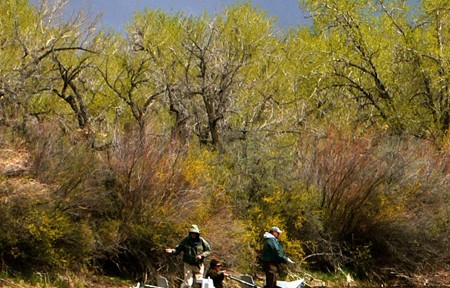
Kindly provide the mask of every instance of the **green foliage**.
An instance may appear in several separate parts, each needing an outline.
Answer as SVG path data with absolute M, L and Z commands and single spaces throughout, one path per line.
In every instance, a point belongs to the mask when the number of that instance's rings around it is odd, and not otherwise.
M 405 1 L 374 2 L 370 1 L 345 1 L 302 1 L 303 6 L 310 10 L 316 23 L 315 27 L 328 45 L 327 54 L 331 56 L 331 61 L 327 61 L 328 79 L 321 87 L 334 95 L 342 95 L 345 102 L 357 112 L 355 121 L 388 130 L 396 134 L 408 134 L 429 138 L 439 144 L 442 135 L 447 133 L 448 127 L 447 103 L 448 98 L 447 85 L 442 80 L 447 74 L 444 51 L 448 43 L 446 33 L 441 28 L 448 23 L 445 13 L 438 12 L 443 8 L 438 3 L 437 9 L 424 9 L 423 14 L 407 7 Z M 424 3 L 424 7 L 434 6 L 431 1 Z M 411 18 L 417 21 L 412 23 Z
M 8 205 L 3 204 L 1 220 L 3 224 L 1 240 L 3 250 L 2 257 L 6 265 L 14 270 L 30 273 L 38 267 L 40 271 L 63 271 L 67 269 L 78 269 L 88 260 L 93 250 L 93 243 L 90 231 L 83 223 L 73 223 L 68 215 L 59 209 L 56 203 L 52 203 L 48 196 L 35 198 L 31 195 L 10 197 Z

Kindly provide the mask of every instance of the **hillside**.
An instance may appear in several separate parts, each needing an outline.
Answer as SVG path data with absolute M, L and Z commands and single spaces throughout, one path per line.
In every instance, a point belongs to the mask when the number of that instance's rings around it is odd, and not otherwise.
M 58 185 L 49 185 L 41 183 L 31 177 L 29 169 L 30 161 L 30 154 L 25 150 L 17 150 L 13 148 L 2 148 L 0 151 L 0 174 L 2 180 L 0 184 L 0 201 L 3 207 L 8 206 L 8 202 L 18 201 L 15 199 L 25 198 L 29 201 L 39 200 L 39 202 L 51 200 L 51 190 L 58 189 Z M 42 284 L 47 283 L 45 287 L 90 287 L 127 288 L 135 284 L 130 280 L 122 280 L 117 277 L 110 277 L 89 273 L 81 275 L 67 270 L 65 273 L 57 276 L 57 280 L 51 280 L 52 276 L 48 278 L 39 272 L 30 278 L 26 277 L 23 279 L 6 275 L 0 277 L 0 283 L 2 287 L 41 287 Z M 385 283 L 390 287 L 394 286 L 397 287 L 424 287 L 450 287 L 450 276 L 448 268 L 432 273 L 422 274 L 419 272 L 411 275 L 399 274 L 391 270 L 392 275 L 391 279 Z M 371 281 L 366 281 L 356 280 L 348 274 L 339 272 L 334 275 L 319 274 L 318 273 L 298 271 L 306 280 L 306 287 L 378 287 L 378 284 Z M 239 283 L 235 282 L 231 280 L 227 280 L 227 287 L 239 287 Z M 238 276 L 240 271 L 235 271 L 232 267 L 228 272 Z M 263 274 L 256 277 L 258 282 L 263 281 Z

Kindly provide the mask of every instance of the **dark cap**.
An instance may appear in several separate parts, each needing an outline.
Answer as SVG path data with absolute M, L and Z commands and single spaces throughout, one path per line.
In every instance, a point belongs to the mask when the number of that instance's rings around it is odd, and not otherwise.
M 222 266 L 221 262 L 216 259 L 212 259 L 210 263 L 210 267 L 213 268 L 213 267 Z

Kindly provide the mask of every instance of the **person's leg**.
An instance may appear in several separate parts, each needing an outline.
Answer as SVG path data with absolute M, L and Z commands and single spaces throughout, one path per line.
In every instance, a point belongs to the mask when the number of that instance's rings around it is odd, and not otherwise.
M 189 288 L 193 286 L 194 281 L 194 277 L 193 268 L 194 266 L 184 263 L 184 275 L 183 288 Z
M 196 266 L 191 266 L 193 267 L 192 270 L 194 274 L 194 278 L 195 282 L 194 285 L 195 287 L 199 287 L 201 288 L 202 285 L 198 283 L 202 283 L 201 281 L 203 280 L 204 274 L 204 265 L 203 263 Z
M 203 263 L 199 265 L 199 272 L 202 277 L 205 275 L 205 268 L 204 263 Z
M 265 288 L 274 288 L 278 287 L 276 285 L 278 270 L 277 265 L 275 265 L 271 263 L 264 263 L 263 265 L 263 269 L 265 273 L 266 279 L 266 283 Z

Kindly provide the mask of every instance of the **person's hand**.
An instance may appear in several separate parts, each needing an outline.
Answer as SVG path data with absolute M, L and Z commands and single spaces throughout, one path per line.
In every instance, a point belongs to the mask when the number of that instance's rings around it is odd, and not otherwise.
M 197 255 L 196 256 L 197 259 L 202 259 L 203 257 L 203 255 L 201 254 L 199 254 Z
M 288 258 L 287 257 L 287 262 L 293 264 L 295 263 L 292 259 Z
M 164 250 L 168 253 L 173 253 L 174 251 L 175 250 L 171 248 L 167 248 Z

